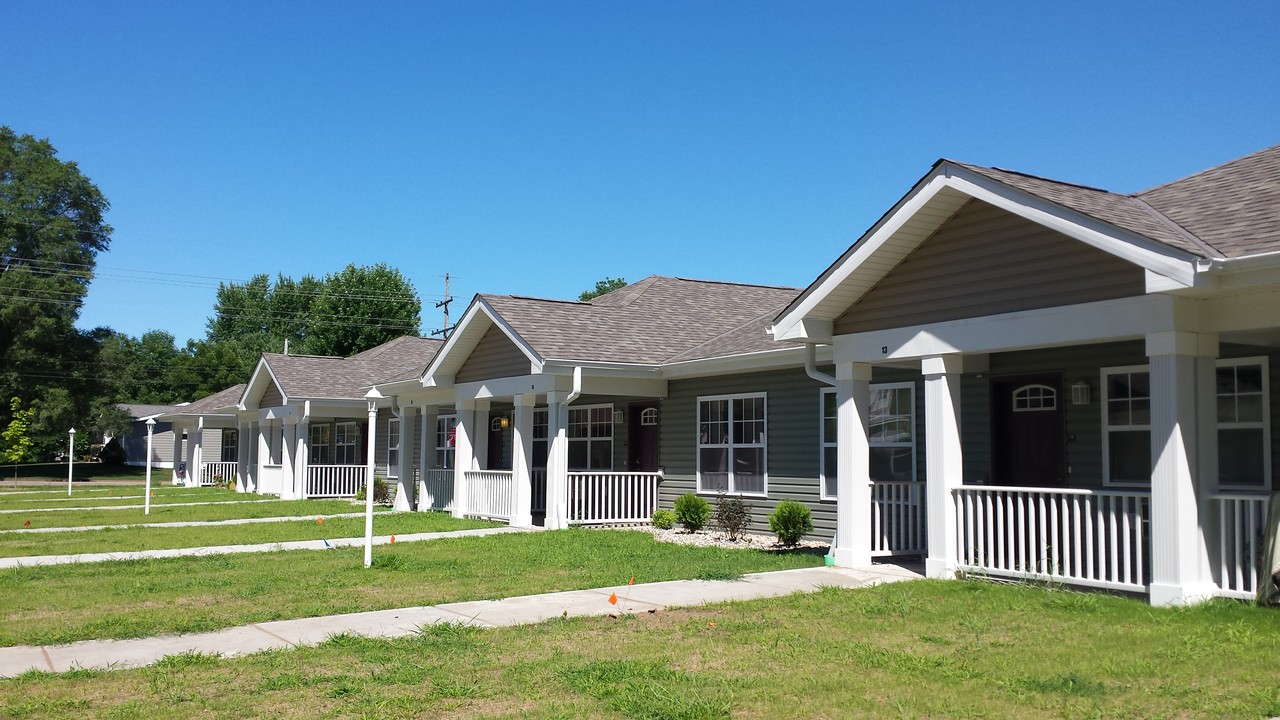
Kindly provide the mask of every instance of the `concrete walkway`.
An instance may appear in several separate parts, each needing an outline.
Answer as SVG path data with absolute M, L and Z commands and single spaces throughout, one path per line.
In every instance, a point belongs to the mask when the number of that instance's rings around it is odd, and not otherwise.
M 194 547 L 108 553 L 91 553 L 72 555 L 28 556 L 0 558 L 0 569 L 36 566 L 195 556 L 206 556 L 291 550 L 322 550 L 341 547 L 363 546 L 364 540 L 362 536 L 353 538 L 338 538 L 322 540 L 289 541 L 268 543 Z M 527 528 L 505 527 L 485 528 L 440 532 L 374 536 L 373 544 L 382 545 L 391 543 L 394 536 L 397 542 L 425 541 L 455 537 L 479 536 L 531 531 Z
M 86 507 L 66 507 L 46 508 L 12 509 L 0 510 L 0 514 L 11 514 L 49 512 L 80 511 L 139 509 L 145 508 L 145 503 L 132 505 L 110 505 Z M 241 500 L 170 503 L 161 503 L 155 502 L 151 504 L 153 508 L 166 507 L 182 507 L 212 505 L 229 505 L 274 502 L 279 502 L 278 498 L 266 498 L 258 500 Z
M 87 641 L 57 646 L 21 646 L 0 648 L 0 677 L 10 677 L 31 670 L 62 672 L 72 669 L 111 669 L 148 666 L 169 655 L 194 652 L 232 657 L 273 649 L 315 645 L 336 634 L 348 633 L 371 637 L 392 638 L 416 634 L 422 626 L 444 623 L 459 623 L 487 628 L 537 623 L 553 618 L 655 612 L 674 607 L 729 601 L 751 600 L 817 590 L 827 586 L 854 588 L 920 578 L 920 574 L 906 567 L 886 564 L 855 570 L 824 567 L 751 574 L 734 581 L 669 581 L 487 600 L 260 623 L 205 633 L 126 640 Z M 607 601 L 612 593 L 620 599 L 616 606 Z
M 21 528 L 0 530 L 0 534 L 19 534 L 59 533 L 131 528 L 162 528 L 224 526 L 280 522 L 313 521 L 320 516 L 327 520 L 334 518 L 365 517 L 366 512 L 347 513 L 255 518 L 242 518 L 226 520 L 146 523 L 130 523 L 109 525 L 52 527 L 44 528 Z M 392 511 L 386 510 L 375 511 L 375 517 L 384 516 Z

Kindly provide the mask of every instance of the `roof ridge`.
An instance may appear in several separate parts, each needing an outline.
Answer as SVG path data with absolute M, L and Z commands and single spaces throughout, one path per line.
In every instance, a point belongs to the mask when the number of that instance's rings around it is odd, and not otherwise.
M 708 280 L 675 276 L 671 278 L 676 280 L 706 284 L 727 285 L 732 286 L 798 291 L 803 289 L 790 286 L 780 285 L 773 285 L 757 283 L 751 283 L 735 281 L 713 280 Z
M 1263 153 L 1280 148 L 1280 145 L 1272 145 L 1213 166 L 1199 170 L 1183 177 L 1168 181 L 1134 193 L 1134 196 L 1148 194 L 1211 172 L 1217 171 L 1227 166 Z
M 1123 196 L 1122 194 L 1103 188 L 1051 178 L 1030 173 L 996 166 L 985 166 L 955 161 L 947 161 L 964 166 L 988 169 L 1028 178 L 1065 186 L 1112 195 Z
M 1225 254 L 1197 236 L 1149 204 L 1142 198 L 1135 195 L 1127 196 L 1135 202 L 1155 219 L 1188 242 L 1204 250 L 1209 256 L 1217 258 L 1226 258 Z
M 721 338 L 736 332 L 754 323 L 761 321 L 762 319 L 767 321 L 777 314 L 777 309 L 773 309 L 745 321 L 733 327 L 707 339 L 697 344 L 683 349 L 664 358 L 662 364 L 669 363 L 671 359 L 693 353 L 699 349 L 708 345 Z M 765 329 L 764 334 L 769 334 Z

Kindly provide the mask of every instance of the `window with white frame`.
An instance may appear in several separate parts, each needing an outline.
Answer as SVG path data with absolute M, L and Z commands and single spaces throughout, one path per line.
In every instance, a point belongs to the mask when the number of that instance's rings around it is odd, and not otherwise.
M 399 418 L 388 418 L 387 437 L 387 451 L 386 458 L 388 478 L 397 478 L 399 471 L 400 445 L 401 439 L 400 428 L 401 426 Z
M 238 431 L 233 429 L 222 429 L 221 446 L 221 462 L 237 462 L 238 458 Z
M 535 409 L 533 413 L 533 426 L 531 467 L 537 469 L 546 469 L 548 456 L 548 437 L 549 415 L 547 409 Z
M 698 397 L 698 481 L 698 492 L 763 495 L 767 493 L 766 422 L 766 394 L 757 394 L 708 397 Z
M 1055 388 L 1041 384 L 1031 384 L 1016 389 L 1012 394 L 1012 412 L 1045 411 L 1051 411 L 1057 409 L 1057 392 Z
M 613 409 L 612 404 L 570 408 L 568 414 L 568 425 L 567 429 L 569 470 L 574 471 L 592 470 L 611 471 L 613 467 Z
M 331 464 L 332 455 L 331 451 L 332 435 L 332 426 L 327 423 L 322 424 L 314 424 L 310 425 L 309 463 L 313 465 L 324 465 Z
M 1150 375 L 1147 365 L 1103 369 L 1102 374 L 1103 449 L 1104 481 L 1110 484 L 1130 485 L 1149 484 L 1151 475 L 1150 398 Z
M 355 422 L 337 422 L 334 427 L 335 449 L 335 463 L 339 465 L 359 465 L 359 446 L 360 440 L 359 425 Z
M 1218 360 L 1216 374 L 1219 486 L 1249 488 L 1270 487 L 1269 409 L 1268 361 L 1266 357 Z
M 915 386 L 913 382 L 871 385 L 868 411 L 869 472 L 872 482 L 906 482 L 915 480 L 916 463 L 915 456 Z
M 442 469 L 451 469 L 455 467 L 456 429 L 457 417 L 453 415 L 444 415 L 437 417 L 434 438 L 434 467 Z
M 820 441 L 821 446 L 820 469 L 821 500 L 835 500 L 837 496 L 838 456 L 838 421 L 836 392 L 834 388 L 823 388 L 821 392 L 821 420 Z

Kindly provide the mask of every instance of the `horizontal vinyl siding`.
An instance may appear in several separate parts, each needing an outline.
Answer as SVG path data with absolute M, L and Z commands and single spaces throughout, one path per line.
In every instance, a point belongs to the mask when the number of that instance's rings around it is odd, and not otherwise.
M 264 391 L 259 403 L 259 407 L 265 408 L 270 407 L 278 407 L 283 405 L 283 396 L 274 382 L 269 384 Z
M 1142 295 L 1145 291 L 1143 269 L 1064 235 L 979 201 L 970 201 L 834 322 L 836 335 Z
M 503 377 L 521 376 L 530 374 L 530 361 L 500 329 L 494 326 L 487 331 L 459 369 L 455 378 L 456 382 L 461 383 Z

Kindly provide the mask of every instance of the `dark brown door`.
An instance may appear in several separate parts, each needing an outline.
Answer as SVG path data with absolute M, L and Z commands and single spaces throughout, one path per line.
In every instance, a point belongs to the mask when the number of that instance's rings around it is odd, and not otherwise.
M 505 421 L 509 426 L 510 420 L 504 413 L 495 412 L 488 417 L 489 431 L 487 454 L 487 469 L 494 470 L 511 470 L 510 455 L 507 451 L 510 441 L 509 430 L 501 425 Z
M 628 470 L 634 472 L 656 472 L 660 465 L 659 442 L 659 411 L 657 403 L 632 403 L 628 410 Z
M 993 484 L 1008 486 L 1062 487 L 1066 485 L 1065 460 L 1065 433 L 1061 375 L 1055 373 L 995 378 L 992 383 L 992 438 Z

